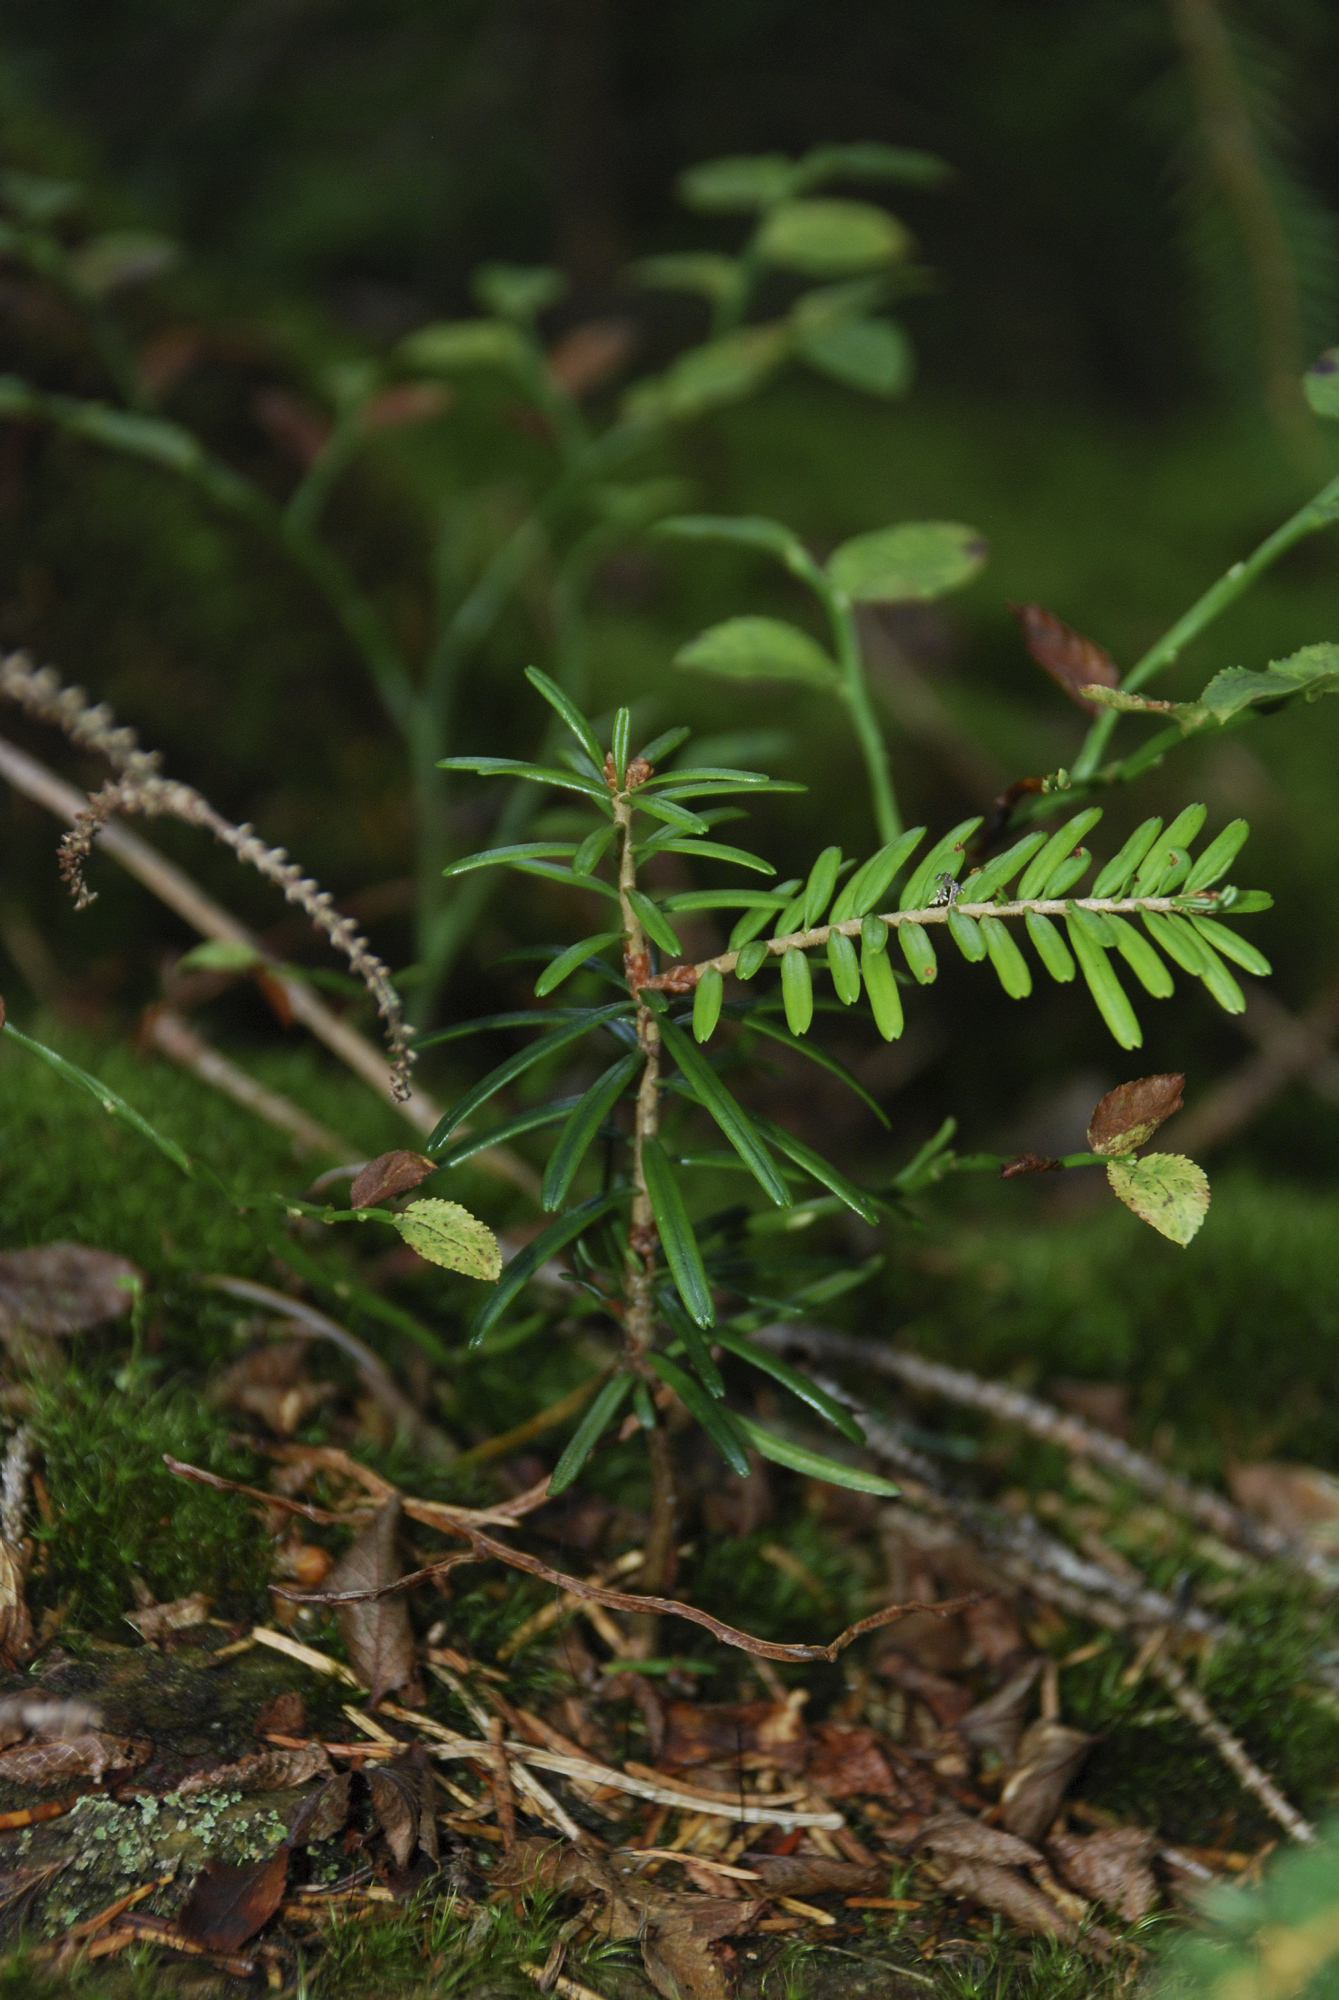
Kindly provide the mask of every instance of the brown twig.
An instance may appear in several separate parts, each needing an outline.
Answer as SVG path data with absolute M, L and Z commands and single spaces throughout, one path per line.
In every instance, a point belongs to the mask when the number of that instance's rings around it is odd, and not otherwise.
M 499 1824 L 502 1830 L 504 1848 L 509 1849 L 514 1846 L 516 1835 L 516 1805 L 504 1740 L 504 1725 L 501 1715 L 495 1715 L 487 1719 L 487 1734 L 492 1753 L 492 1788 Z
M 1112 1435 L 1024 1393 L 965 1371 L 930 1361 L 905 1349 L 806 1324 L 783 1323 L 763 1328 L 751 1337 L 774 1352 L 797 1348 L 819 1358 L 848 1363 L 899 1380 L 907 1386 L 989 1414 L 1080 1457 L 1098 1463 L 1183 1516 L 1263 1560 L 1282 1560 L 1302 1569 L 1319 1582 L 1334 1586 L 1335 1567 L 1322 1555 L 1252 1517 L 1221 1496 L 1185 1480 Z
M 1254 1761 L 1238 1738 L 1215 1716 L 1197 1689 L 1191 1684 L 1181 1667 L 1162 1650 L 1151 1657 L 1147 1669 L 1167 1688 L 1176 1705 L 1210 1743 L 1247 1789 L 1258 1799 L 1270 1816 L 1301 1844 L 1315 1843 L 1316 1829 L 1289 1802 L 1265 1772 Z
M 296 1151 L 352 1161 L 356 1150 L 345 1140 L 327 1129 L 285 1096 L 262 1084 L 211 1046 L 177 1011 L 162 1004 L 147 1009 L 142 1022 L 143 1041 L 290 1138 Z

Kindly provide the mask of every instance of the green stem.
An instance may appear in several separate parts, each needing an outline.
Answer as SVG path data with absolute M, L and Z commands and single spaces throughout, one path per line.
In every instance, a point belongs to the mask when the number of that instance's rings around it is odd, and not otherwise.
M 843 676 L 843 692 L 865 763 L 880 841 L 886 844 L 896 839 L 903 829 L 890 771 L 887 746 L 869 693 L 852 603 L 845 594 L 834 590 L 817 571 L 818 587 L 830 617 L 837 655 Z
M 1335 477 L 1241 562 L 1233 564 L 1135 665 L 1120 684 L 1127 691 L 1137 691 L 1159 671 L 1174 662 L 1184 648 L 1243 594 L 1281 555 L 1305 537 L 1331 525 L 1339 518 L 1339 477 Z M 1089 781 L 1095 776 L 1118 718 L 1118 711 L 1107 710 L 1093 722 L 1070 774 L 1075 783 Z

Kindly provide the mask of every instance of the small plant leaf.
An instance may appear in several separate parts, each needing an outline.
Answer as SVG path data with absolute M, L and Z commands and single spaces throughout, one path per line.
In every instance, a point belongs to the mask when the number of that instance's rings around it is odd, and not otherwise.
M 1157 998 L 1170 998 L 1175 988 L 1172 975 L 1147 939 L 1124 918 L 1107 912 L 1104 919 L 1115 940 L 1116 948 L 1139 980 L 1144 989 Z
M 814 278 L 838 277 L 881 268 L 908 256 L 912 240 L 905 227 L 885 210 L 869 203 L 827 199 L 783 201 L 770 209 L 754 242 L 755 254 L 774 266 Z
M 979 531 L 956 522 L 927 522 L 905 524 L 860 535 L 839 546 L 828 562 L 827 573 L 833 587 L 859 602 L 927 602 L 965 584 L 983 567 L 988 555 L 988 544 Z
M 513 1118 L 496 1125 L 476 1131 L 438 1156 L 436 1163 L 440 1170 L 458 1165 L 491 1145 L 503 1145 L 513 1138 L 563 1122 L 580 1098 L 571 1096 L 533 1107 Z
M 1082 690 L 1094 685 L 1116 688 L 1121 676 L 1113 658 L 1101 645 L 1074 629 L 1038 602 L 1018 603 L 1009 601 L 1008 608 L 1019 622 L 1027 652 L 1071 699 L 1089 714 L 1097 714 L 1097 704 Z
M 752 1420 L 742 1416 L 736 1416 L 735 1421 L 747 1440 L 763 1457 L 809 1477 L 842 1487 L 886 1498 L 898 1497 L 900 1490 L 893 1482 L 859 1468 L 828 1458 L 781 1437 Z
M 920 861 L 903 886 L 898 905 L 900 911 L 920 909 L 926 907 L 939 875 L 945 873 L 956 879 L 963 864 L 967 842 L 982 823 L 981 816 L 975 816 L 960 823 L 943 836 Z
M 880 1218 L 880 1210 L 874 1198 L 857 1186 L 821 1155 L 799 1138 L 768 1120 L 758 1119 L 759 1127 L 775 1148 L 828 1189 L 869 1224 L 876 1225 Z
M 973 963 L 981 962 L 987 956 L 987 944 L 983 933 L 977 921 L 953 908 L 949 908 L 947 925 L 950 935 L 965 959 Z
M 1075 963 L 1067 945 L 1051 919 L 1040 913 L 1028 912 L 1025 919 L 1027 933 L 1045 969 L 1052 978 L 1061 983 L 1072 981 L 1075 975 Z
M 746 1335 L 720 1328 L 715 1336 L 719 1345 L 782 1384 L 800 1400 L 830 1423 L 854 1444 L 863 1447 L 866 1439 L 854 1418 L 838 1403 L 807 1376 L 767 1350 L 756 1346 Z
M 714 1325 L 715 1309 L 704 1264 L 674 1171 L 661 1143 L 649 1136 L 642 1143 L 642 1160 L 648 1193 L 670 1270 L 685 1308 L 699 1328 Z
M 770 955 L 767 941 L 755 939 L 747 941 L 739 948 L 735 970 L 736 976 L 741 982 L 747 982 L 753 978 Z
M 1258 950 L 1226 925 L 1192 912 L 1190 921 L 1203 940 L 1248 972 L 1260 977 L 1269 976 L 1272 971 L 1271 963 Z
M 899 871 L 924 836 L 926 828 L 911 828 L 895 841 L 886 845 L 855 871 L 836 898 L 831 915 L 831 922 L 842 922 L 855 917 L 862 917 L 875 908 Z
M 493 1231 L 461 1205 L 434 1197 L 412 1202 L 406 1209 L 389 1219 L 407 1244 L 427 1261 L 484 1282 L 495 1282 L 501 1274 L 502 1263 L 500 1249 Z
M 840 846 L 829 846 L 822 851 L 814 863 L 804 889 L 804 904 L 801 921 L 805 929 L 817 925 L 833 895 L 842 858 Z
M 652 288 L 696 293 L 717 303 L 732 298 L 740 291 L 741 273 L 738 261 L 722 254 L 710 252 L 665 254 L 639 259 L 630 266 L 630 274 L 642 284 Z
M 537 668 L 528 667 L 525 677 L 562 719 L 585 751 L 595 769 L 599 772 L 603 767 L 603 753 L 591 723 L 559 685 Z
M 850 937 L 835 929 L 830 932 L 827 947 L 829 966 L 838 998 L 847 1006 L 854 1004 L 860 998 L 861 986 L 859 963 L 854 945 Z
M 1007 996 L 1017 1000 L 1027 998 L 1033 989 L 1030 971 L 1014 938 L 1005 923 L 997 918 L 988 916 L 980 919 L 980 931 L 993 967 Z
M 230 973 L 244 973 L 264 963 L 264 954 L 255 946 L 243 940 L 209 938 L 187 952 L 176 962 L 176 972 L 207 971 Z
M 1067 919 L 1069 940 L 1081 971 L 1102 1017 L 1120 1046 L 1130 1050 L 1142 1045 L 1142 1033 L 1132 1007 L 1109 962 L 1105 947 L 1082 921 L 1089 913 L 1074 909 Z
M 886 949 L 874 951 L 862 939 L 861 972 L 877 1029 L 885 1041 L 898 1040 L 904 1029 L 904 1014 L 896 978 Z
M 793 1035 L 804 1036 L 812 1023 L 813 1011 L 812 977 L 807 955 L 794 947 L 790 947 L 781 956 L 781 985 L 787 1025 Z
M 1119 1085 L 1104 1095 L 1095 1108 L 1086 1132 L 1092 1152 L 1111 1157 L 1131 1152 L 1146 1144 L 1164 1121 L 1182 1108 L 1185 1078 L 1180 1072 L 1151 1075 Z
M 791 160 L 780 154 L 727 156 L 685 169 L 676 184 L 680 200 L 688 207 L 700 213 L 751 213 L 784 199 L 794 183 L 795 167 Z
M 663 1019 L 660 1024 L 663 1042 L 701 1104 L 706 1109 L 773 1202 L 781 1208 L 790 1205 L 790 1195 L 754 1125 L 723 1085 L 700 1050 L 671 1022 Z
M 439 1169 L 439 1163 L 413 1151 L 398 1149 L 371 1159 L 360 1171 L 351 1184 L 349 1198 L 351 1208 L 371 1206 L 410 1190 Z
M 1050 893 L 1047 886 L 1061 864 L 1070 855 L 1102 817 L 1102 808 L 1087 808 L 1077 814 L 1047 840 L 1025 869 L 1016 889 L 1017 900 L 1030 900 Z
M 409 368 L 430 373 L 449 373 L 481 367 L 491 367 L 514 373 L 524 373 L 531 360 L 531 346 L 517 327 L 504 320 L 484 318 L 453 322 L 437 322 L 421 328 L 400 343 L 399 356 Z
M 674 665 L 736 679 L 795 680 L 832 691 L 841 685 L 839 669 L 823 647 L 799 627 L 765 616 L 739 616 L 709 628 L 677 653 Z
M 719 1020 L 724 996 L 723 976 L 717 967 L 709 966 L 698 978 L 694 991 L 692 1026 L 695 1040 L 700 1044 L 709 1040 Z
M 772 555 L 789 568 L 807 571 L 811 561 L 802 541 L 784 524 L 763 516 L 690 515 L 673 517 L 658 524 L 656 532 L 677 539 L 725 543 L 755 549 Z
M 1026 835 L 1007 850 L 986 863 L 983 867 L 967 877 L 962 886 L 963 899 L 968 902 L 978 902 L 990 900 L 1017 875 L 1045 843 L 1048 837 L 1044 831 L 1038 829 Z
M 581 1018 L 567 1023 L 506 1060 L 482 1079 L 440 1120 L 427 1141 L 425 1151 L 434 1157 L 444 1149 L 447 1140 L 457 1127 L 500 1090 L 535 1064 L 571 1045 L 597 1026 L 630 1012 L 630 1004 L 620 1000 L 597 1009 L 583 1009 Z
M 915 371 L 914 349 L 901 325 L 883 318 L 858 317 L 814 327 L 801 334 L 797 343 L 800 356 L 820 373 L 848 387 L 888 399 L 904 395 L 911 386 Z
M 1312 363 L 1303 376 L 1303 386 L 1307 401 L 1314 413 L 1324 419 L 1339 419 L 1339 349 L 1332 348 L 1325 351 Z
M 1203 1224 L 1210 1202 L 1210 1187 L 1203 1169 L 1186 1157 L 1172 1154 L 1150 1154 L 1136 1160 L 1109 1160 L 1106 1173 L 1114 1194 L 1139 1217 L 1163 1235 L 1183 1246 L 1188 1245 Z
M 562 299 L 568 288 L 568 281 L 561 271 L 551 266 L 525 266 L 494 262 L 479 266 L 471 275 L 470 289 L 477 300 L 485 309 L 503 319 L 528 323 L 539 313 Z
M 905 922 L 897 926 L 897 935 L 908 965 L 917 981 L 924 986 L 934 982 L 937 976 L 937 961 L 934 946 L 922 924 Z
M 1200 698 L 1197 710 L 1222 724 L 1253 705 L 1269 708 L 1300 698 L 1310 702 L 1339 691 L 1339 645 L 1326 641 L 1304 647 L 1284 660 L 1270 663 L 1262 673 L 1236 667 L 1226 668 L 1214 677 Z
M 567 1120 L 546 1166 L 541 1195 L 543 1207 L 550 1212 L 560 1207 L 587 1151 L 612 1109 L 644 1061 L 639 1051 L 620 1058 L 603 1073 L 577 1101 Z
M 567 858 L 574 856 L 577 850 L 576 843 L 536 841 L 520 843 L 480 852 L 450 864 L 441 871 L 444 877 L 451 878 L 485 867 L 503 866 L 540 859 Z
M 647 1357 L 655 1371 L 680 1399 L 733 1471 L 740 1477 L 747 1477 L 750 1469 L 747 1452 L 738 1432 L 738 1419 L 722 1403 L 716 1400 L 695 1380 L 664 1354 L 652 1351 Z
M 438 760 L 439 769 L 469 771 L 484 776 L 505 776 L 577 792 L 591 798 L 607 813 L 613 814 L 607 786 L 577 772 L 559 770 L 553 767 L 538 766 L 517 759 L 477 756 L 468 756 Z
M 622 939 L 623 932 L 616 931 L 597 934 L 567 948 L 546 966 L 535 983 L 534 991 L 537 997 L 543 997 L 554 990 L 575 972 L 583 967 L 590 958 Z
M 550 1479 L 549 1495 L 560 1494 L 573 1483 L 590 1454 L 632 1389 L 634 1377 L 626 1373 L 616 1373 L 594 1396 L 571 1439 L 561 1455 Z
M 752 325 L 707 342 L 680 355 L 662 376 L 637 383 L 624 398 L 623 411 L 626 420 L 637 425 L 684 422 L 749 396 L 781 365 L 789 350 L 789 333 L 784 325 Z
M 1129 837 L 1117 854 L 1099 873 L 1093 886 L 1094 899 L 1119 898 L 1127 895 L 1140 866 L 1161 831 L 1163 822 L 1160 818 L 1150 818 L 1141 823 Z
M 673 839 L 656 838 L 654 851 L 689 854 L 702 858 L 718 860 L 740 866 L 762 875 L 771 876 L 776 874 L 774 866 L 751 852 L 726 844 L 696 839 Z

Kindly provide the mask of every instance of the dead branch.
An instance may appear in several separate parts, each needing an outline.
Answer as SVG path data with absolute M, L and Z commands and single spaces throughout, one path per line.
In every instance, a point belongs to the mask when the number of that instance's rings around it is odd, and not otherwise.
M 844 1362 L 896 1379 L 914 1389 L 980 1410 L 1106 1468 L 1176 1512 L 1261 1560 L 1286 1561 L 1331 1588 L 1339 1579 L 1327 1557 L 1249 1515 L 1218 1494 L 1192 1484 L 1110 1434 L 1022 1392 L 914 1354 L 908 1350 L 807 1324 L 779 1323 L 762 1329 L 751 1337 L 773 1351 L 800 1350 L 820 1359 Z
M 1301 1844 L 1315 1843 L 1316 1829 L 1293 1807 L 1265 1772 L 1256 1764 L 1238 1738 L 1215 1716 L 1197 1689 L 1192 1686 L 1181 1667 L 1162 1650 L 1151 1657 L 1146 1670 L 1155 1675 L 1168 1690 L 1177 1707 L 1191 1720 L 1245 1786 L 1261 1803 L 1273 1819 Z

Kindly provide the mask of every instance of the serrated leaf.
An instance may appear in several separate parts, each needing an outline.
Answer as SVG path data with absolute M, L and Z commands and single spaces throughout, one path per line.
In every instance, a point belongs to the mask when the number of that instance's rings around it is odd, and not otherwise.
M 738 1433 L 738 1421 L 723 1403 L 717 1401 L 693 1378 L 689 1376 L 664 1354 L 652 1350 L 646 1357 L 656 1372 L 680 1399 L 734 1472 L 741 1477 L 747 1477 L 750 1468 L 747 1453 Z
M 1210 1187 L 1203 1169 L 1183 1155 L 1151 1154 L 1134 1161 L 1110 1160 L 1106 1175 L 1114 1193 L 1134 1213 L 1160 1233 L 1184 1247 L 1192 1240 L 1204 1221 L 1210 1202 Z
M 913 242 L 906 228 L 886 211 L 870 203 L 828 199 L 803 199 L 781 202 L 769 210 L 753 243 L 754 254 L 771 265 L 812 278 L 836 277 L 882 268 L 907 257 Z
M 1339 690 L 1339 644 L 1323 642 L 1305 647 L 1281 661 L 1273 662 L 1261 673 L 1238 667 L 1224 669 L 1214 677 L 1200 698 L 1199 704 L 1208 715 L 1222 724 L 1251 706 L 1269 709 L 1298 698 L 1311 702 Z
M 599 1390 L 588 1407 L 570 1441 L 560 1457 L 549 1482 L 549 1495 L 560 1494 L 573 1482 L 631 1390 L 634 1378 L 630 1374 L 617 1373 Z
M 670 1271 L 687 1312 L 700 1328 L 714 1325 L 715 1310 L 707 1275 L 684 1200 L 668 1156 L 657 1138 L 647 1136 L 642 1143 L 642 1162 L 647 1190 Z
M 735 1421 L 751 1445 L 765 1458 L 806 1476 L 845 1488 L 886 1498 L 897 1497 L 901 1489 L 887 1479 L 821 1455 L 781 1437 L 752 1420 L 742 1416 L 736 1416 Z
M 484 1282 L 497 1281 L 502 1269 L 501 1253 L 494 1233 L 461 1205 L 437 1198 L 427 1198 L 410 1203 L 407 1208 L 389 1218 L 408 1246 L 430 1262 Z
M 829 1422 L 855 1445 L 864 1446 L 865 1438 L 854 1418 L 838 1403 L 807 1376 L 767 1350 L 756 1346 L 746 1335 L 724 1328 L 718 1330 L 715 1337 L 719 1345 L 782 1384 L 801 1401 Z
M 567 1120 L 546 1166 L 541 1194 L 542 1206 L 549 1212 L 560 1207 L 587 1151 L 612 1109 L 633 1077 L 643 1065 L 644 1057 L 638 1052 L 620 1058 L 603 1073 L 577 1101 Z
M 1108 1158 L 1133 1151 L 1147 1144 L 1162 1123 L 1182 1108 L 1185 1077 L 1180 1073 L 1163 1073 L 1140 1078 L 1120 1085 L 1105 1094 L 1094 1109 L 1086 1134 L 1092 1151 Z
M 911 342 L 901 326 L 884 318 L 844 319 L 803 332 L 796 343 L 800 357 L 821 373 L 847 387 L 889 399 L 903 395 L 910 389 L 915 373 L 915 357 Z
M 691 166 L 678 176 L 677 191 L 683 204 L 701 213 L 751 213 L 784 199 L 792 184 L 795 170 L 792 160 L 781 154 L 729 156 Z
M 720 1081 L 707 1060 L 683 1032 L 669 1020 L 660 1021 L 662 1040 L 700 1103 L 706 1109 L 773 1202 L 779 1207 L 789 1206 L 790 1196 L 755 1126 Z
M 496 1286 L 472 1321 L 469 1344 L 471 1348 L 477 1347 L 532 1276 L 545 1262 L 613 1209 L 623 1197 L 626 1190 L 595 1196 L 556 1218 L 506 1263 Z
M 980 569 L 988 556 L 988 545 L 977 529 L 951 522 L 908 523 L 859 535 L 841 545 L 827 562 L 827 574 L 832 585 L 856 601 L 885 602 L 929 601 L 968 582 Z
M 794 680 L 833 691 L 842 684 L 839 669 L 825 649 L 803 629 L 774 618 L 748 615 L 731 618 L 707 629 L 675 655 L 675 666 L 734 679 Z

